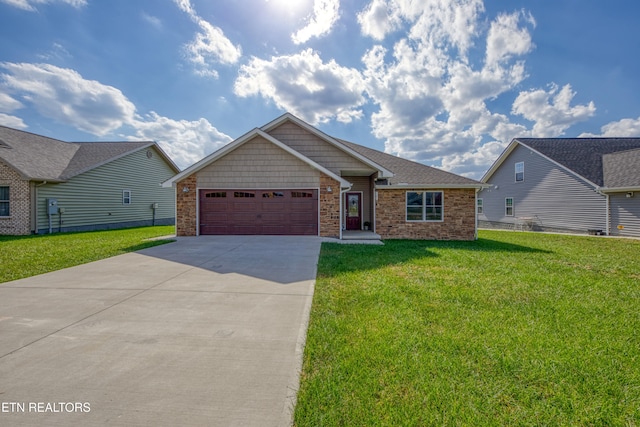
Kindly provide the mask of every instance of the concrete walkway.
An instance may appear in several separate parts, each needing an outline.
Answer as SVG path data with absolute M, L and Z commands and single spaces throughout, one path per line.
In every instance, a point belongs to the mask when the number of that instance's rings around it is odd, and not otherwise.
M 31 278 L 0 284 L 0 426 L 58 425 L 241 426 L 289 426 L 299 378 L 304 341 L 314 285 L 321 238 L 278 236 L 195 237 L 179 238 L 177 242 Z

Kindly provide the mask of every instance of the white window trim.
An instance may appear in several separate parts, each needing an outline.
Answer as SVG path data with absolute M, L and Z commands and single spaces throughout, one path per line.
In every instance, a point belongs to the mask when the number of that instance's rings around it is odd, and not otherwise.
M 0 187 L 8 187 L 9 199 L 0 201 L 5 202 L 9 204 L 9 215 L 0 215 L 0 218 L 11 218 L 11 186 L 9 185 L 0 185 Z
M 429 222 L 444 222 L 445 211 L 444 206 L 444 191 L 440 190 L 432 191 L 423 191 L 405 191 L 405 208 L 404 206 L 405 213 L 405 221 L 410 223 Z M 426 197 L 424 194 L 428 192 L 431 193 L 441 193 L 441 198 L 442 202 L 441 207 L 441 219 L 437 220 L 426 219 Z M 412 220 L 408 219 L 407 212 L 407 208 L 411 206 L 408 205 L 408 193 L 423 193 L 422 214 L 422 220 Z M 417 207 L 416 205 L 411 207 Z
M 524 174 L 525 172 L 524 165 L 524 161 L 520 161 L 522 162 L 517 162 L 515 163 L 514 172 L 514 178 L 515 182 L 524 182 L 525 178 Z M 520 180 L 518 180 L 518 165 L 522 165 L 522 179 Z
M 122 193 L 122 204 L 127 206 L 132 204 L 132 194 L 131 190 L 123 190 Z M 128 198 L 128 202 L 126 201 Z
M 483 198 L 477 198 L 476 205 L 476 213 L 479 214 L 483 214 Z
M 512 217 L 516 215 L 514 215 L 515 211 L 515 202 L 513 197 L 505 197 L 505 216 Z M 511 214 L 508 214 L 507 212 L 508 206 L 506 201 L 510 199 L 511 201 Z

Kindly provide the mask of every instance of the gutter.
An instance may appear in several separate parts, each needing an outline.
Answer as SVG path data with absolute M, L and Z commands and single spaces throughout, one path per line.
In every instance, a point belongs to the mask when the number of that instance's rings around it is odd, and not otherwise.
M 399 183 L 401 184 L 381 185 L 376 185 L 375 188 L 380 190 L 389 189 L 474 189 L 479 190 L 493 187 L 489 184 L 427 184 L 429 185 L 421 184 L 417 184 Z

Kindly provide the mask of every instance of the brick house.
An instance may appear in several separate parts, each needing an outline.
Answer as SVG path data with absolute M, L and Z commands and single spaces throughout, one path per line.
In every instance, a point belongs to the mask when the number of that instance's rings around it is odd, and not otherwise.
M 0 125 L 0 234 L 9 235 L 104 229 L 148 225 L 175 224 L 175 198 L 172 191 L 159 185 L 180 171 L 155 142 L 102 142 L 70 143 Z
M 166 181 L 163 185 L 176 187 L 176 233 L 181 236 L 244 234 L 312 235 L 342 239 L 355 232 L 369 231 L 384 239 L 424 239 L 473 240 L 477 237 L 476 194 L 483 183 L 329 136 L 288 113 L 259 128 L 254 129 Z

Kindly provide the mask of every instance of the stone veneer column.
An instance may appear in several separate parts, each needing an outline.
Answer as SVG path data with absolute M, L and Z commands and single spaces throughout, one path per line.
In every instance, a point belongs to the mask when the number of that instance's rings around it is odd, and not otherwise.
M 176 184 L 176 234 L 179 236 L 197 236 L 197 190 L 196 188 L 197 180 L 195 174 L 184 179 Z M 186 187 L 190 188 L 188 192 L 182 191 Z
M 320 192 L 319 196 L 320 208 L 320 236 L 325 237 L 339 237 L 340 233 L 340 183 L 326 175 L 320 173 Z M 331 192 L 326 191 L 330 186 Z

